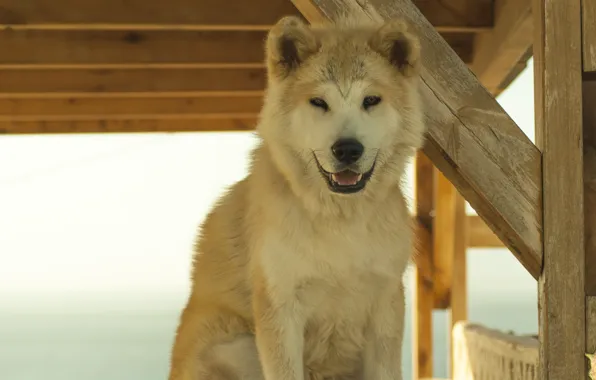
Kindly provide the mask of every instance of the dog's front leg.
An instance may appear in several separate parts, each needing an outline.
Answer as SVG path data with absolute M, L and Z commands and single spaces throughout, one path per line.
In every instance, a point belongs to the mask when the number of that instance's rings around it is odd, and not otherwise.
M 304 336 L 304 321 L 301 315 L 297 301 L 291 296 L 284 298 L 272 295 L 264 281 L 258 281 L 254 288 L 254 296 L 253 303 L 255 315 L 256 340 L 265 380 L 304 380 L 303 354 Z
M 403 285 L 401 282 L 398 286 L 391 286 L 383 291 L 373 310 L 367 332 L 364 356 L 364 380 L 402 380 L 402 347 L 405 311 L 405 297 Z

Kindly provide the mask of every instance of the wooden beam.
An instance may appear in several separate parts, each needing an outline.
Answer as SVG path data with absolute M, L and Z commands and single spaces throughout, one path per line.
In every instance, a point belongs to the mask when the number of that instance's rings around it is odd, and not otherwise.
M 0 31 L 0 68 L 23 68 L 23 66 L 35 66 L 35 68 L 69 68 L 83 65 L 87 67 L 108 66 L 113 68 L 137 66 L 170 67 L 177 65 L 183 67 L 216 67 L 225 65 L 239 67 L 264 67 L 264 42 L 266 31 L 229 31 L 139 30 L 84 30 L 78 31 L 52 30 L 18 30 L 6 29 Z
M 208 31 L 166 30 L 83 30 L 79 31 L 59 30 L 20 30 L 6 29 L 0 31 L 0 69 L 43 69 L 52 68 L 65 69 L 84 68 L 88 69 L 99 68 L 119 69 L 144 68 L 264 68 L 264 42 L 267 32 L 258 30 L 240 31 Z M 473 42 L 473 34 L 457 33 L 443 33 L 444 37 L 462 60 L 470 64 L 472 58 Z
M 504 248 L 504 244 L 502 242 L 493 232 L 479 216 L 473 215 L 467 216 L 467 245 L 471 248 Z
M 132 133 L 155 132 L 200 132 L 243 131 L 252 131 L 257 123 L 255 118 L 233 118 L 227 117 L 192 119 L 158 120 L 153 119 L 115 120 L 88 120 L 66 121 L 26 121 L 22 122 L 0 121 L 0 134 L 54 134 L 77 133 Z
M 445 176 L 439 171 L 435 169 L 435 190 L 434 195 L 435 203 L 435 207 L 433 227 L 433 265 L 434 283 L 434 305 L 435 309 L 446 309 L 450 307 L 451 303 L 451 294 L 453 278 L 453 268 L 455 241 L 455 204 L 457 191 Z
M 90 93 L 142 93 L 153 92 L 158 97 L 160 93 L 171 92 L 193 94 L 191 93 L 214 91 L 261 91 L 265 88 L 266 77 L 264 69 L 191 69 L 157 70 L 152 69 L 134 70 L 121 69 L 109 70 L 6 70 L 0 70 L 0 94 L 5 97 L 20 93 L 35 94 L 56 93 L 67 94 Z
M 587 326 L 586 349 L 586 353 L 592 354 L 596 354 L 596 297 L 592 296 L 588 296 L 586 299 L 586 322 Z M 594 365 L 594 370 L 596 373 L 596 360 L 593 365 Z M 595 376 L 592 380 L 596 379 Z
M 299 10 L 310 16 L 310 22 L 322 22 L 335 19 L 346 12 L 378 20 L 402 18 L 409 22 L 412 31 L 419 36 L 423 52 L 423 67 L 421 71 L 421 90 L 426 111 L 426 122 L 430 129 L 424 151 L 433 162 L 456 187 L 489 226 L 536 279 L 539 275 L 542 260 L 541 201 L 541 157 L 540 152 L 487 91 L 412 3 L 408 0 L 293 0 Z
M 537 142 L 543 153 L 544 260 L 543 269 L 538 282 L 540 334 L 539 372 L 537 377 L 542 380 L 577 379 L 586 379 L 586 361 L 585 357 L 586 319 L 584 279 L 585 271 L 583 172 L 581 13 L 581 0 L 534 0 L 535 40 L 533 47 L 535 76 L 535 99 Z
M 104 116 L 108 115 L 113 118 L 117 116 L 130 119 L 130 115 L 170 115 L 174 117 L 197 117 L 203 114 L 218 114 L 259 113 L 262 105 L 262 96 L 237 96 L 215 97 L 207 96 L 203 97 L 162 97 L 140 98 L 118 97 L 105 98 L 73 97 L 47 98 L 42 97 L 30 98 L 0 98 L 0 119 L 21 120 L 34 120 L 65 119 L 80 117 L 100 119 Z
M 493 0 L 414 0 L 415 5 L 419 8 L 426 18 L 435 26 L 440 19 L 439 24 L 445 26 L 449 25 L 453 26 L 452 31 L 458 32 L 460 31 L 471 30 L 479 32 L 487 30 L 493 27 Z
M 596 2 L 592 0 L 586 0 L 582 2 L 582 12 L 583 18 L 582 22 L 583 32 L 583 67 L 586 72 L 596 72 L 596 22 L 595 24 L 596 16 Z
M 75 0 L 39 0 L 33 1 L 3 0 L 0 10 L 0 23 L 12 28 L 47 29 L 78 28 L 76 29 L 109 28 L 113 26 L 158 29 L 247 29 L 266 30 L 282 16 L 297 14 L 295 7 L 288 0 L 255 0 L 251 1 L 189 0 L 152 1 L 136 0 L 87 0 L 82 4 Z
M 432 218 L 433 208 L 434 169 L 432 163 L 420 150 L 415 157 L 415 174 L 416 224 L 417 250 L 415 254 L 416 271 L 415 276 L 415 294 L 413 302 L 413 380 L 432 377 L 433 373 L 433 317 L 433 307 L 434 303 L 433 290 L 433 265 L 432 261 L 433 247 L 433 222 Z
M 583 85 L 583 97 L 584 157 L 584 196 L 585 208 L 584 212 L 585 222 L 585 279 L 586 283 L 585 288 L 587 294 L 591 296 L 596 296 L 596 106 L 596 80 L 584 80 Z
M 451 301 L 449 331 L 452 332 L 457 322 L 468 320 L 467 267 L 467 236 L 468 232 L 467 228 L 466 203 L 464 198 L 457 191 L 454 201 L 454 239 L 453 268 L 451 289 Z M 450 350 L 451 362 L 450 371 L 450 378 L 454 378 L 454 373 L 453 371 L 456 358 L 454 358 L 454 343 L 451 334 L 448 334 L 451 349 Z
M 492 30 L 480 33 L 476 36 L 474 55 L 472 61 L 471 68 L 486 88 L 496 96 L 505 89 L 515 77 L 510 73 L 514 72 L 516 76 L 525 66 L 530 54 L 533 38 L 532 0 L 496 0 L 495 26 Z
M 119 30 L 134 29 L 223 30 L 268 30 L 280 17 L 288 15 L 300 15 L 289 0 L 220 1 L 216 0 L 172 0 L 167 2 L 135 0 L 86 0 L 84 6 L 72 0 L 38 0 L 34 2 L 17 0 L 3 0 L 0 12 L 0 25 L 10 26 L 11 29 L 35 29 L 39 30 L 68 29 L 86 30 L 93 29 L 106 29 Z M 487 5 L 488 0 L 481 0 L 476 4 L 470 0 L 468 4 L 462 4 L 461 0 L 437 1 L 420 0 L 415 3 L 438 30 L 448 32 L 474 32 L 492 27 L 492 13 Z

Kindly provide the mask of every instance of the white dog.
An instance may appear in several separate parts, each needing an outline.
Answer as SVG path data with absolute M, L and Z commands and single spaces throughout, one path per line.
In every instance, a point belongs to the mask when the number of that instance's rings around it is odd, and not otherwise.
M 409 213 L 400 185 L 407 161 L 423 143 L 424 128 L 418 90 L 419 42 L 399 20 L 381 25 L 343 22 L 330 26 L 312 27 L 293 17 L 283 18 L 271 29 L 265 46 L 269 83 L 257 130 L 262 140 L 253 153 L 250 174 L 227 192 L 204 221 L 194 257 L 192 292 L 181 318 L 172 355 L 170 380 L 277 380 L 338 379 L 401 380 L 401 354 L 404 314 L 404 293 L 402 278 L 413 248 Z

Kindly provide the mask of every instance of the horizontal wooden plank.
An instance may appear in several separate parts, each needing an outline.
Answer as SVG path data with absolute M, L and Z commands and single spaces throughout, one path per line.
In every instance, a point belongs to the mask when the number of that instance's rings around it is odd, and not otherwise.
M 88 30 L 76 31 L 52 30 L 48 31 L 34 30 L 18 30 L 6 29 L 0 31 L 0 67 L 20 65 L 64 66 L 81 65 L 111 65 L 150 64 L 157 65 L 186 64 L 206 67 L 224 64 L 264 66 L 264 40 L 267 32 L 261 31 L 134 31 L 104 31 Z
M 263 31 L 195 31 L 171 30 L 150 31 L 126 30 L 83 30 L 79 31 L 53 30 L 23 30 L 5 29 L 0 31 L 0 68 L 75 68 L 79 66 L 86 68 L 142 68 L 149 66 L 156 68 L 209 68 L 224 67 L 253 68 L 264 67 L 264 41 L 267 33 Z M 471 62 L 474 34 L 444 33 L 443 36 L 464 62 Z
M 178 28 L 200 26 L 207 29 L 211 26 L 220 27 L 255 29 L 266 29 L 284 15 L 298 15 L 297 11 L 290 1 L 284 0 L 224 1 L 216 0 L 180 0 L 158 1 L 132 0 L 85 0 L 83 4 L 80 0 L 37 0 L 33 1 L 13 0 L 3 0 L 0 9 L 0 24 L 33 28 L 41 28 L 60 25 L 79 26 L 84 29 L 90 24 L 100 26 L 114 24 L 139 26 L 166 25 Z
M 185 93 L 215 91 L 261 91 L 265 88 L 266 78 L 265 69 L 186 69 L 164 70 L 153 69 L 131 70 L 124 69 L 104 70 L 55 70 L 41 69 L 31 70 L 1 69 L 0 74 L 0 92 L 5 96 L 16 93 L 116 93 L 129 92 L 133 93 L 154 92 L 174 92 Z
M 126 115 L 171 115 L 180 117 L 205 114 L 259 113 L 262 103 L 262 96 L 246 96 L 206 97 L 164 97 L 142 98 L 115 97 L 107 98 L 79 98 L 73 97 L 51 98 L 0 98 L 0 119 L 14 119 L 45 120 L 53 118 L 61 118 L 65 119 L 75 116 L 93 117 L 93 115 L 100 115 L 95 119 L 101 119 L 102 115 L 119 116 L 131 119 Z
M 373 18 L 377 20 L 402 18 L 408 22 L 413 33 L 419 36 L 422 48 L 421 91 L 426 110 L 425 117 L 429 129 L 424 150 L 435 165 L 449 179 L 495 233 L 536 279 L 540 275 L 542 260 L 542 198 L 541 153 L 451 49 L 444 40 L 409 0 L 292 0 L 300 10 L 304 9 L 306 15 L 318 13 L 328 19 L 336 19 L 346 12 L 363 17 Z M 308 21 L 326 21 L 312 19 Z
M 501 241 L 492 231 L 480 217 L 475 215 L 471 215 L 467 217 L 467 241 L 468 239 L 467 245 L 471 248 L 504 248 L 504 245 Z
M 154 1 L 149 2 L 142 0 L 85 0 L 84 4 L 76 0 L 38 0 L 34 1 L 16 0 L 3 0 L 0 9 L 0 25 L 10 26 L 14 29 L 39 29 L 43 30 L 62 29 L 88 30 L 93 29 L 128 29 L 132 27 L 139 29 L 222 30 L 266 30 L 284 15 L 300 15 L 290 0 L 254 0 L 250 1 L 186 0 Z M 416 4 L 429 20 L 439 31 L 456 32 L 467 32 L 487 29 L 492 26 L 492 14 L 487 0 L 476 0 L 465 4 L 460 1 L 439 1 L 417 0 Z
M 54 134 L 77 133 L 132 133 L 155 132 L 196 132 L 223 131 L 253 131 L 256 124 L 256 118 L 241 118 L 219 117 L 216 118 L 161 120 L 150 119 L 142 120 L 138 119 L 132 120 L 90 120 L 68 121 L 27 121 L 23 122 L 5 121 L 0 121 L 0 134 Z

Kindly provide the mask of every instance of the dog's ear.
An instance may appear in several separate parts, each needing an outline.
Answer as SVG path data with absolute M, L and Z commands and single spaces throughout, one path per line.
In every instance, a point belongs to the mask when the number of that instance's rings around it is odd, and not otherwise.
M 267 65 L 270 76 L 275 78 L 282 79 L 286 77 L 311 55 L 317 52 L 320 46 L 318 40 L 308 25 L 303 22 L 300 18 L 293 16 L 286 16 L 279 20 L 270 31 L 267 38 L 266 47 Z
M 386 23 L 375 32 L 369 41 L 371 48 L 383 56 L 404 75 L 408 77 L 418 74 L 420 63 L 420 45 L 419 41 L 415 36 L 408 32 L 407 24 L 401 20 L 395 20 Z

